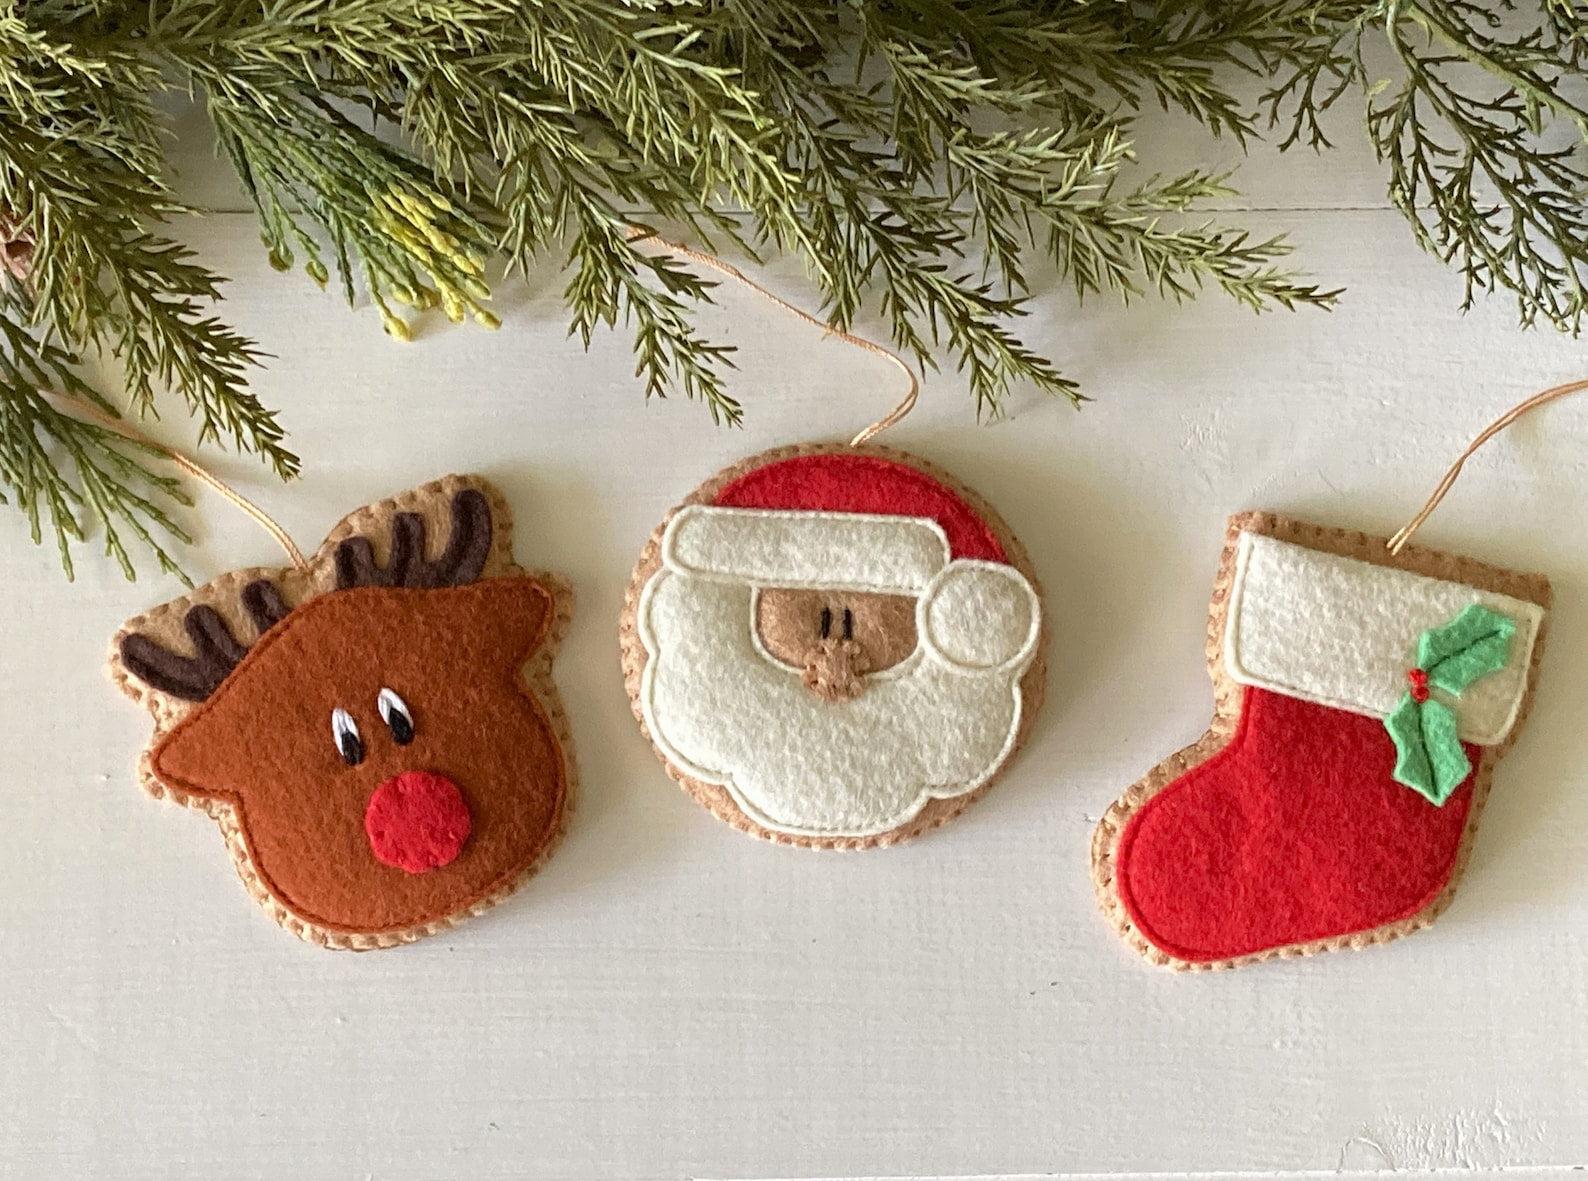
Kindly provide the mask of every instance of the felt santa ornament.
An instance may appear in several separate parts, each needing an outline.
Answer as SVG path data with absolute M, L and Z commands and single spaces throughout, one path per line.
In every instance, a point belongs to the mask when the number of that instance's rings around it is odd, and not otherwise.
M 1473 450 L 1529 408 L 1588 385 L 1573 382 L 1526 401 L 1479 436 L 1411 525 L 1389 540 L 1256 511 L 1231 517 L 1211 606 L 1207 656 L 1215 691 L 1215 717 L 1203 738 L 1156 766 L 1108 809 L 1095 831 L 1092 870 L 1101 907 L 1123 937 L 1150 961 L 1180 969 L 1232 967 L 1264 959 L 1381 943 L 1429 926 L 1450 901 L 1465 865 L 1496 764 L 1516 740 L 1532 700 L 1550 602 L 1549 580 L 1405 542 L 1443 497 Z
M 1044 690 L 1043 619 L 1034 576 L 1020 544 L 983 500 L 941 471 L 903 453 L 871 446 L 811 445 L 767 451 L 715 475 L 670 512 L 648 542 L 631 581 L 621 628 L 625 678 L 635 713 L 671 775 L 715 814 L 743 831 L 784 843 L 827 848 L 881 846 L 918 834 L 955 816 L 988 788 L 1024 741 Z

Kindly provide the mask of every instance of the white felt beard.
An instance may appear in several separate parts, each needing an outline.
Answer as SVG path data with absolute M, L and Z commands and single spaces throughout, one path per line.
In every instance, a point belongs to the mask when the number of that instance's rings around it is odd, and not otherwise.
M 1035 654 L 1039 608 L 1028 584 L 1012 568 L 1000 567 L 1008 576 L 984 581 L 992 590 L 979 605 L 1003 611 L 1015 591 L 1024 617 L 1008 660 L 992 668 L 972 668 L 944 659 L 943 648 L 971 655 L 980 645 L 972 633 L 952 637 L 918 613 L 917 636 L 934 635 L 903 662 L 872 676 L 860 697 L 840 704 L 823 701 L 802 685 L 799 671 L 777 661 L 762 645 L 754 630 L 755 590 L 753 583 L 663 569 L 647 584 L 639 606 L 639 632 L 649 657 L 642 680 L 641 707 L 650 733 L 672 763 L 695 779 L 725 787 L 749 818 L 769 830 L 818 837 L 864 837 L 891 831 L 911 821 L 930 799 L 964 795 L 985 783 L 1005 761 L 1016 742 L 1022 710 L 1020 680 Z M 950 573 L 962 574 L 964 567 L 988 563 L 957 563 Z

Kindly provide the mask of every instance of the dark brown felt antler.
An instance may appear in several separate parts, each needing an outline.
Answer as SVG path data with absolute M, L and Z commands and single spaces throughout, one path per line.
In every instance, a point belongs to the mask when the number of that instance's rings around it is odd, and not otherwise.
M 185 700 L 200 701 L 207 699 L 246 655 L 246 647 L 238 642 L 223 618 L 210 606 L 200 605 L 189 609 L 182 624 L 196 652 L 190 657 L 176 653 L 140 633 L 128 634 L 121 642 L 121 657 L 127 670 L 150 686 Z M 262 578 L 245 585 L 240 598 L 259 635 L 287 616 L 290 610 L 276 585 Z
M 386 567 L 377 566 L 369 537 L 357 536 L 341 541 L 334 553 L 337 591 L 362 587 L 437 588 L 467 584 L 479 579 L 494 540 L 490 501 L 477 489 L 462 489 L 451 499 L 451 532 L 444 552 L 432 561 L 425 558 L 426 532 L 423 517 L 412 512 L 398 513 L 392 519 L 392 543 Z M 127 671 L 153 688 L 187 701 L 202 702 L 214 693 L 248 652 L 214 608 L 201 604 L 188 610 L 182 623 L 195 651 L 191 656 L 181 654 L 140 633 L 127 634 L 120 643 L 121 659 Z M 260 635 L 286 618 L 291 609 L 274 583 L 261 578 L 244 586 L 240 602 Z
M 489 555 L 493 534 L 492 514 L 487 498 L 477 489 L 464 489 L 455 494 L 451 503 L 451 532 L 445 551 L 434 560 L 425 560 L 426 532 L 423 517 L 414 513 L 397 513 L 392 520 L 392 544 L 385 569 L 376 564 L 371 541 L 362 535 L 346 539 L 335 550 L 335 564 L 338 590 L 360 587 L 436 588 L 463 585 L 477 580 Z
M 257 631 L 261 635 L 289 615 L 290 609 L 275 584 L 261 578 L 246 585 L 241 594 L 241 602 L 254 624 Z

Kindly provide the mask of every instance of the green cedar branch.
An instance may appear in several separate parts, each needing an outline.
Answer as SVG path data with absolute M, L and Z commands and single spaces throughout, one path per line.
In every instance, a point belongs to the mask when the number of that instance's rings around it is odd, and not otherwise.
M 1578 329 L 1587 303 L 1588 217 L 1583 211 L 1585 9 L 1567 0 L 1116 0 L 1088 4 L 992 0 L 275 0 L 0 0 L 0 213 L 5 479 L 35 523 L 52 519 L 63 542 L 95 518 L 140 542 L 171 535 L 149 510 L 143 453 L 52 416 L 43 391 L 77 382 L 76 395 L 148 416 L 168 389 L 198 418 L 199 438 L 256 453 L 284 477 L 297 471 L 275 416 L 246 385 L 260 351 L 212 312 L 223 280 L 191 256 L 171 227 L 190 213 L 169 185 L 167 91 L 195 98 L 254 206 L 269 261 L 371 305 L 398 338 L 428 309 L 494 326 L 485 274 L 494 255 L 512 271 L 561 266 L 572 333 L 625 326 L 647 397 L 680 390 L 724 424 L 744 416 L 725 382 L 734 351 L 695 327 L 713 282 L 634 240 L 636 224 L 653 222 L 710 250 L 800 257 L 834 326 L 880 315 L 895 346 L 923 365 L 954 364 L 983 416 L 996 416 L 1019 385 L 1080 401 L 1075 381 L 1020 338 L 1021 321 L 1058 278 L 1081 296 L 1192 298 L 1211 289 L 1252 308 L 1329 306 L 1337 293 L 1289 270 L 1287 241 L 1260 237 L 1208 210 L 1231 195 L 1228 177 L 1201 170 L 1156 177 L 1133 143 L 1137 114 L 1152 105 L 1172 110 L 1209 136 L 1326 149 L 1326 122 L 1347 96 L 1361 95 L 1391 196 L 1420 243 L 1466 276 L 1468 304 L 1490 289 L 1513 293 L 1522 319 Z M 116 359 L 126 392 L 113 398 L 75 375 L 75 357 Z
M 78 358 L 27 331 L 15 296 L 0 287 L 0 482 L 11 495 L 0 494 L 0 502 L 14 503 L 28 519 L 33 540 L 40 544 L 48 531 L 55 539 L 64 571 L 72 577 L 71 543 L 87 539 L 78 515 L 86 510 L 101 524 L 104 551 L 130 579 L 136 571 L 126 536 L 130 534 L 163 571 L 184 577 L 168 543 L 189 544 L 192 538 L 169 514 L 169 506 L 192 504 L 180 481 L 153 464 L 159 452 L 60 409 L 48 395 L 59 394 L 88 403 L 112 417 L 117 413 L 104 397 L 78 375 Z

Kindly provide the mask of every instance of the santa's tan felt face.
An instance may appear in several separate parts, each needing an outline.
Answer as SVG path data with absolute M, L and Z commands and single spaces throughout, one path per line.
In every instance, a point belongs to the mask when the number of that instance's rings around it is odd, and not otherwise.
M 777 660 L 806 672 L 806 685 L 828 700 L 849 700 L 864 688 L 860 678 L 897 665 L 914 653 L 917 643 L 915 620 L 916 600 L 912 596 L 817 589 L 762 588 L 757 595 L 755 626 L 764 648 Z

